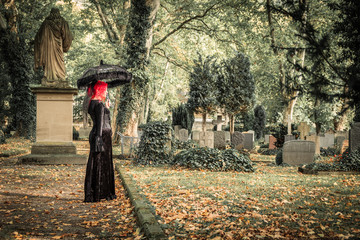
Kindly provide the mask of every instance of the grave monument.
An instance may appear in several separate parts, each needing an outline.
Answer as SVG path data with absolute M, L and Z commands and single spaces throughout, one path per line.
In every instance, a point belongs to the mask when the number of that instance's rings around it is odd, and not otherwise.
M 35 69 L 42 68 L 44 73 L 40 86 L 32 86 L 31 90 L 36 96 L 36 106 L 37 112 L 36 119 L 36 143 L 32 145 L 31 154 L 19 158 L 19 163 L 52 164 L 85 164 L 87 156 L 77 155 L 76 147 L 72 141 L 73 129 L 73 101 L 74 95 L 77 95 L 77 89 L 70 86 L 65 74 L 64 53 L 68 51 L 72 43 L 73 37 L 68 24 L 61 16 L 58 8 L 52 8 L 49 16 L 45 19 L 35 37 L 35 47 L 34 52 L 35 56 Z

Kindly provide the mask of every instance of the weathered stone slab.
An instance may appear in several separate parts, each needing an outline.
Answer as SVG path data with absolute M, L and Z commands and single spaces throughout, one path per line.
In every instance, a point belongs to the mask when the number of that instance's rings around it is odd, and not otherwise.
M 179 140 L 183 142 L 187 141 L 188 139 L 188 130 L 186 129 L 180 129 L 179 132 Z
M 179 139 L 179 132 L 181 128 L 181 125 L 175 125 L 174 128 L 174 133 L 175 139 Z
M 214 148 L 223 149 L 225 149 L 226 145 L 230 144 L 230 132 L 226 131 L 215 131 L 214 134 Z
M 253 148 L 254 147 L 253 142 L 254 144 L 254 134 L 250 132 L 246 132 L 242 134 L 244 134 L 244 148 L 249 150 Z
M 200 147 L 205 147 L 214 148 L 214 132 L 210 131 L 205 132 L 199 131 L 193 131 L 193 140 L 198 143 Z
M 360 122 L 354 122 L 351 126 L 349 142 L 350 147 L 350 151 L 352 152 L 360 148 Z
M 314 161 L 315 149 L 315 143 L 311 141 L 297 140 L 292 140 L 294 141 L 289 141 L 284 143 L 282 157 L 283 155 L 283 163 L 285 163 L 291 165 L 298 165 L 309 164 L 313 162 Z
M 264 143 L 267 144 L 269 143 L 269 137 L 272 135 L 265 135 Z
M 337 131 L 335 134 L 335 138 L 339 137 L 340 136 L 345 137 L 345 140 L 349 140 L 349 131 Z
M 236 148 L 235 149 L 239 150 L 243 149 L 244 145 L 244 138 L 245 138 L 243 133 L 236 131 L 232 134 L 231 141 L 232 145 Z
M 325 135 L 320 137 L 320 147 L 325 148 L 333 147 L 335 142 L 335 135 L 330 133 L 325 133 Z
M 293 135 L 285 135 L 285 141 L 284 139 L 285 142 L 289 141 L 296 140 L 295 136 Z

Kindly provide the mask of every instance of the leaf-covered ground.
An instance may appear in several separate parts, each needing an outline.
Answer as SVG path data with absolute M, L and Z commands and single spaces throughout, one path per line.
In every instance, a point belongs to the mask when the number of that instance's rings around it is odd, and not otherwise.
M 241 239 L 245 238 L 286 239 L 339 239 L 360 237 L 360 175 L 332 175 L 320 176 L 299 174 L 296 167 L 276 167 L 265 162 L 274 161 L 273 157 L 267 156 L 251 155 L 252 159 L 262 161 L 257 163 L 257 169 L 255 173 L 218 172 L 198 171 L 165 167 L 147 167 L 135 166 L 128 162 L 119 162 L 124 165 L 126 171 L 140 186 L 160 217 L 160 221 L 170 239 Z
M 110 201 L 102 201 L 98 203 L 83 203 L 84 195 L 83 189 L 85 170 L 85 166 L 73 165 L 16 165 L 16 156 L 11 158 L 0 158 L 0 239 L 116 239 L 141 239 L 142 237 L 137 226 L 132 207 L 117 175 L 116 180 L 116 189 L 117 199 Z M 87 154 L 86 142 L 78 142 L 79 153 Z M 4 148 L 9 148 L 15 143 L 11 140 L 5 145 L 0 145 Z M 20 146 L 28 143 L 23 142 Z

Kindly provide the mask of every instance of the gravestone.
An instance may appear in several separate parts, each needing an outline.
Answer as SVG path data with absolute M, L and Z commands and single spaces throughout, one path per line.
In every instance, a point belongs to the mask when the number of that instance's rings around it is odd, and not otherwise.
M 88 139 L 89 137 L 89 135 L 92 129 L 90 128 L 82 128 L 84 127 L 81 128 L 78 130 L 79 134 L 79 139 Z
M 253 137 L 252 141 L 255 141 L 255 131 L 251 130 L 249 130 L 245 133 L 251 133 Z
M 175 125 L 174 128 L 174 133 L 175 139 L 179 139 L 179 132 L 182 127 L 181 125 Z
M 334 136 L 336 135 L 329 133 L 325 133 L 324 136 L 320 136 L 320 147 L 325 148 L 333 147 L 334 145 L 334 139 L 335 141 Z
M 270 135 L 269 138 L 269 149 L 275 149 L 276 147 L 276 146 L 275 144 L 277 140 L 274 136 Z
M 236 131 L 232 134 L 231 138 L 231 142 L 232 144 L 235 148 L 235 149 L 240 150 L 244 148 L 244 139 L 245 137 L 243 133 Z
M 210 131 L 203 132 L 201 131 L 193 131 L 193 140 L 198 143 L 200 147 L 205 147 L 214 148 L 214 132 Z
M 264 143 L 267 144 L 269 143 L 269 137 L 272 135 L 265 135 Z
M 354 122 L 351 126 L 349 141 L 350 150 L 351 152 L 356 151 L 359 147 L 360 149 L 360 122 Z
M 306 136 L 309 134 L 310 130 L 310 126 L 305 122 L 301 122 L 298 127 L 299 128 L 297 128 L 300 133 L 300 139 L 303 140 L 305 139 L 305 135 Z
M 188 139 L 188 130 L 186 129 L 180 129 L 179 132 L 179 140 L 183 142 L 187 141 Z
M 315 148 L 315 154 L 320 154 L 320 136 L 318 136 L 315 134 L 311 135 L 305 137 L 306 141 L 310 141 L 314 142 L 316 147 Z
M 335 138 L 340 136 L 345 137 L 345 140 L 349 140 L 349 131 L 337 131 L 335 134 Z
M 253 148 L 254 147 L 253 142 L 254 144 L 254 134 L 250 132 L 246 132 L 242 133 L 244 134 L 244 148 L 249 150 Z
M 292 140 L 294 141 L 289 141 L 284 143 L 283 147 L 283 151 L 282 155 L 283 159 L 283 163 L 285 163 L 291 165 L 298 165 L 309 164 L 313 162 L 314 161 L 315 149 L 315 143 L 311 141 L 299 140 Z
M 230 144 L 230 132 L 226 131 L 215 131 L 214 134 L 214 148 L 223 149 L 227 148 L 226 147 L 226 145 Z
M 222 120 L 222 115 L 218 115 L 217 118 L 217 120 L 213 120 L 212 123 L 212 124 L 216 125 L 216 131 L 222 131 L 222 127 L 225 123 L 226 122 Z
M 289 141 L 296 140 L 295 136 L 293 135 L 285 135 L 285 139 L 284 140 L 285 142 Z

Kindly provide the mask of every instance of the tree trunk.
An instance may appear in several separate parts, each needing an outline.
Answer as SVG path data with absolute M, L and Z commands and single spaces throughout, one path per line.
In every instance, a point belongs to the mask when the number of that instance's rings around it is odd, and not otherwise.
M 207 116 L 206 112 L 202 114 L 202 132 L 205 132 L 206 130 L 206 122 Z
M 230 135 L 232 136 L 234 132 L 234 129 L 235 119 L 233 114 L 231 114 L 230 117 L 229 126 L 230 124 Z
M 148 59 L 152 42 L 152 30 L 155 17 L 160 5 L 160 0 L 133 0 L 132 3 L 129 22 L 125 36 L 127 65 L 126 67 L 131 69 L 136 74 L 133 74 L 133 81 L 131 85 L 124 86 L 122 90 L 122 97 L 119 104 L 118 110 L 117 121 L 121 126 L 121 130 L 125 136 L 137 136 L 137 131 L 138 123 L 144 101 L 144 94 L 147 88 L 148 80 L 145 69 Z

